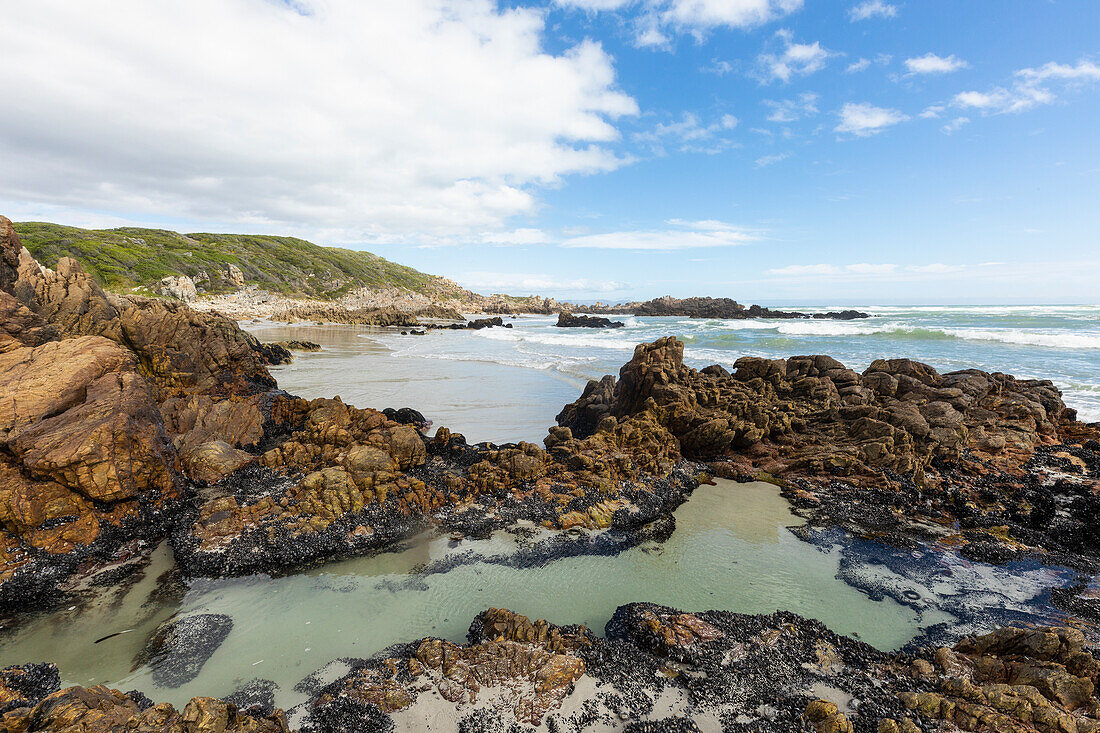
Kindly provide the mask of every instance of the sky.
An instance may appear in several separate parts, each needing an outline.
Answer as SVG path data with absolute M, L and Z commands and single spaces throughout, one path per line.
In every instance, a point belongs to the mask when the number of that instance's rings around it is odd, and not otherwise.
M 39 220 L 87 227 L 150 226 L 179 230 L 298 235 L 321 244 L 368 250 L 483 292 L 535 293 L 584 302 L 708 294 L 767 304 L 1100 303 L 1100 2 L 1093 0 L 369 0 L 0 0 L 5 36 L 0 50 L 0 212 L 16 221 Z

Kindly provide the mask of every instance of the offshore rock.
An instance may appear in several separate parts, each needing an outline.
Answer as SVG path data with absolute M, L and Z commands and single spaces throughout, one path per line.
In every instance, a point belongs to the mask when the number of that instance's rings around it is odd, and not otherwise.
M 579 315 L 563 311 L 559 315 L 556 327 L 569 328 L 575 327 L 598 328 L 622 328 L 625 324 L 620 321 L 612 321 L 607 318 L 597 316 Z
M 821 313 L 812 315 L 800 312 L 773 310 L 756 305 L 745 306 L 729 298 L 696 297 L 681 299 L 666 296 L 641 303 L 629 304 L 625 307 L 636 316 L 674 316 L 696 318 L 727 319 L 747 319 L 764 318 L 785 319 L 818 318 L 847 320 L 870 317 L 865 313 L 851 310 L 838 312 Z

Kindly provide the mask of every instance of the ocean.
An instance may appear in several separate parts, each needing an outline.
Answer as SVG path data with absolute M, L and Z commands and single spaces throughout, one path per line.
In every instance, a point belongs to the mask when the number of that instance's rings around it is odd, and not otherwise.
M 576 399 L 587 380 L 618 372 L 637 344 L 673 334 L 685 342 L 685 362 L 698 368 L 717 363 L 729 368 L 743 355 L 777 358 L 803 354 L 828 354 L 860 372 L 876 358 L 908 357 L 925 362 L 942 371 L 970 368 L 1009 373 L 1019 378 L 1050 379 L 1062 390 L 1065 402 L 1085 421 L 1100 421 L 1100 306 L 848 306 L 870 313 L 871 318 L 852 321 L 810 320 L 719 320 L 620 316 L 626 327 L 613 330 L 556 328 L 553 316 L 522 316 L 508 321 L 512 329 L 495 328 L 476 331 L 435 331 L 423 336 L 401 336 L 399 331 L 350 327 L 253 323 L 244 325 L 262 339 L 305 338 L 325 345 L 324 353 L 298 355 L 294 364 L 272 370 L 283 389 L 307 397 L 331 396 L 335 391 L 353 405 L 376 407 L 416 407 L 436 423 L 464 433 L 470 441 L 541 441 L 561 406 Z M 837 310 L 838 306 L 800 311 Z

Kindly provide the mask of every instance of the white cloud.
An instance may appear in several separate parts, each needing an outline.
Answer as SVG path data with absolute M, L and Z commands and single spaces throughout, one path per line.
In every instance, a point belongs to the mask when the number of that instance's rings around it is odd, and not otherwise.
M 724 114 L 708 124 L 703 124 L 695 113 L 685 112 L 678 121 L 667 123 L 659 123 L 649 131 L 636 133 L 631 137 L 637 142 L 646 144 L 654 154 L 665 155 L 665 145 L 671 143 L 681 152 L 685 152 L 715 154 L 734 146 L 734 141 L 726 135 L 739 124 L 739 120 L 731 114 Z
M 856 61 L 849 64 L 846 68 L 846 73 L 856 73 L 864 71 L 874 64 L 886 66 L 892 62 L 893 58 L 892 54 L 879 53 L 872 59 L 861 57 Z
M 483 243 L 497 245 L 521 245 L 544 244 L 552 241 L 551 236 L 542 230 L 534 228 L 518 228 L 513 230 L 489 232 L 484 232 L 477 238 Z
M 841 274 L 843 272 L 843 268 L 833 265 L 825 264 L 815 264 L 811 265 L 791 265 L 780 268 L 766 270 L 766 274 L 781 276 L 821 276 Z
M 855 22 L 869 19 L 875 17 L 891 18 L 896 16 L 898 12 L 898 6 L 879 0 L 864 0 L 850 9 L 849 16 L 851 22 Z
M 672 35 L 688 34 L 700 39 L 716 27 L 747 28 L 761 25 L 799 10 L 803 5 L 803 0 L 555 0 L 558 5 L 591 11 L 620 10 L 636 6 L 640 7 L 640 14 L 635 20 L 635 44 L 642 47 L 669 47 Z
M 921 119 L 938 119 L 946 109 L 946 107 L 942 105 L 932 105 L 927 108 L 918 115 Z
M 634 0 L 555 0 L 559 5 L 577 8 L 589 11 L 598 11 L 615 10 L 630 4 Z
M 560 245 L 570 248 L 592 248 L 646 251 L 669 251 L 698 248 L 727 247 L 747 244 L 759 240 L 758 236 L 721 221 L 709 220 L 693 222 L 678 220 L 670 220 L 671 229 L 654 230 L 621 231 L 579 236 L 564 240 Z
M 610 293 L 624 291 L 629 285 L 617 281 L 592 279 L 588 278 L 564 279 L 545 274 L 488 272 L 469 272 L 457 277 L 460 284 L 476 291 L 508 292 L 514 294 L 545 294 L 555 292 Z
M 1059 83 L 1066 87 L 1075 87 L 1090 82 L 1100 81 L 1100 66 L 1092 62 L 1083 60 L 1074 66 L 1050 62 L 1038 68 L 1027 68 L 1019 70 L 1015 73 L 1016 80 L 1010 88 L 998 87 L 986 92 L 972 91 L 961 92 L 954 97 L 953 102 L 957 107 L 978 109 L 986 114 L 1020 113 L 1040 105 L 1052 103 L 1058 96 L 1050 88 L 1051 83 Z
M 756 159 L 755 164 L 755 168 L 763 168 L 785 160 L 791 157 L 790 152 L 783 152 L 785 153 L 770 155 L 766 155 Z
M 5 36 L 0 78 L 5 97 L 0 129 L 0 197 L 15 201 L 137 215 L 151 213 L 248 229 L 311 232 L 327 226 L 349 241 L 467 235 L 502 226 L 510 216 L 534 210 L 540 186 L 557 183 L 565 176 L 611 170 L 623 164 L 606 146 L 618 138 L 615 119 L 638 113 L 635 101 L 617 89 L 612 61 L 597 43 L 584 42 L 556 55 L 543 50 L 544 18 L 530 9 L 498 9 L 495 0 L 407 0 L 391 3 L 328 0 L 311 2 L 306 13 L 266 0 L 174 0 L 129 4 L 123 16 L 110 0 L 38 0 L 4 5 Z
M 959 93 L 954 97 L 953 102 L 957 107 L 978 109 L 984 113 L 1019 113 L 1039 105 L 1053 102 L 1056 96 L 1047 90 L 1032 86 L 1022 85 L 1011 89 L 997 88 L 987 92 L 968 91 Z
M 861 275 L 881 275 L 891 273 L 897 269 L 897 265 L 891 264 L 856 263 L 845 266 L 845 271 Z
M 1072 66 L 1050 62 L 1038 68 L 1026 68 L 1018 71 L 1017 75 L 1027 80 L 1044 81 L 1053 79 L 1079 81 L 1100 80 L 1100 66 L 1094 63 L 1086 61 L 1081 61 L 1076 66 Z
M 864 103 L 846 103 L 839 113 L 840 123 L 834 128 L 834 132 L 851 134 L 860 137 L 867 137 L 908 119 L 906 115 L 894 109 L 883 108 Z
M 757 57 L 757 72 L 763 82 L 778 80 L 787 82 L 796 76 L 806 76 L 823 69 L 828 59 L 836 54 L 822 47 L 820 42 L 806 43 L 798 43 L 794 42 L 792 33 L 784 28 L 775 34 L 783 47 L 781 51 L 761 54 Z
M 958 58 L 954 55 L 946 57 L 941 57 L 933 53 L 929 53 L 923 56 L 905 59 L 904 63 L 910 74 L 939 74 L 950 73 L 970 66 L 966 61 Z
M 956 132 L 971 121 L 968 117 L 961 116 L 953 119 L 941 127 L 942 132 L 949 135 Z
M 764 274 L 787 278 L 823 278 L 856 280 L 873 278 L 878 279 L 883 278 L 895 280 L 918 279 L 922 276 L 930 276 L 965 271 L 965 266 L 940 263 L 901 266 L 890 263 L 856 263 L 844 265 L 823 264 L 793 265 L 767 270 Z
M 730 73 L 734 70 L 735 66 L 726 60 L 712 59 L 710 66 L 701 67 L 700 70 L 705 73 L 711 73 L 720 76 L 724 76 Z
M 949 265 L 942 263 L 931 263 L 933 264 L 915 266 L 911 265 L 904 268 L 907 272 L 918 273 L 939 274 L 964 271 L 967 267 L 960 265 Z
M 773 122 L 788 123 L 817 114 L 818 110 L 816 103 L 820 96 L 815 93 L 807 92 L 799 95 L 796 99 L 776 100 L 763 100 L 763 104 L 772 110 L 767 119 Z

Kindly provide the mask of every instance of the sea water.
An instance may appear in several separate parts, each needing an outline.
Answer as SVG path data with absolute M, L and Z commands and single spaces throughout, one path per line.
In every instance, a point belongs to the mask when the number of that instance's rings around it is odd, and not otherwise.
M 421 537 L 396 551 L 337 563 L 281 577 L 181 580 L 173 574 L 170 548 L 160 546 L 143 572 L 123 585 L 94 589 L 52 614 L 4 621 L 0 633 L 0 665 L 37 661 L 56 662 L 66 683 L 102 683 L 180 705 L 195 694 L 224 696 L 253 679 L 277 683 L 276 703 L 286 708 L 306 699 L 295 683 L 338 658 L 371 656 L 391 645 L 433 635 L 461 642 L 473 615 L 490 606 L 501 606 L 558 623 L 585 623 L 599 633 L 617 605 L 642 599 L 689 610 L 720 609 L 750 613 L 792 610 L 885 649 L 897 648 L 931 625 L 960 621 L 977 631 L 1005 621 L 999 614 L 1049 614 L 1047 588 L 1071 582 L 1070 574 L 1056 567 L 1001 568 L 968 561 L 951 552 L 926 553 L 879 546 L 832 531 L 804 543 L 788 528 L 800 523 L 773 485 L 720 483 L 701 487 L 676 513 L 676 530 L 667 542 L 637 545 L 621 552 L 538 555 L 511 533 L 453 543 L 447 537 Z M 399 330 L 339 326 L 244 324 L 263 340 L 304 339 L 322 343 L 321 353 L 299 353 L 292 364 L 272 369 L 283 389 L 310 398 L 339 394 L 349 403 L 377 408 L 411 406 L 474 440 L 541 440 L 560 407 L 576 398 L 587 379 L 618 371 L 637 344 L 672 334 L 684 340 L 689 365 L 732 364 L 740 355 L 778 356 L 825 352 L 860 370 L 876 357 L 913 357 L 945 370 L 974 367 L 1054 380 L 1085 419 L 1100 419 L 1100 308 L 872 308 L 873 318 L 859 321 L 727 321 L 624 317 L 627 327 L 610 331 L 557 329 L 549 317 L 517 317 L 511 329 L 432 332 L 424 336 L 401 336 Z M 232 631 L 193 680 L 178 688 L 158 687 L 149 666 L 137 661 L 151 633 L 165 620 L 197 613 L 224 613 L 233 619 Z
M 517 564 L 518 539 L 503 531 L 486 540 L 452 541 L 446 537 L 421 537 L 400 551 L 338 562 L 307 572 L 274 578 L 266 576 L 160 584 L 157 578 L 171 566 L 170 549 L 162 546 L 138 583 L 101 590 L 51 615 L 30 619 L 0 633 L 0 659 L 4 664 L 46 660 L 58 664 L 65 682 L 86 685 L 101 683 L 123 690 L 139 689 L 154 700 L 184 704 L 192 695 L 226 695 L 252 679 L 268 679 L 278 684 L 277 703 L 287 708 L 306 697 L 292 689 L 303 678 L 338 658 L 371 656 L 393 644 L 435 635 L 461 643 L 474 616 L 488 607 L 503 607 L 560 624 L 584 623 L 599 634 L 617 606 L 634 601 L 651 601 L 691 610 L 722 609 L 751 613 L 791 610 L 821 620 L 836 631 L 855 635 L 883 649 L 902 646 L 925 626 L 951 617 L 936 609 L 917 611 L 889 599 L 875 600 L 837 579 L 841 550 L 802 542 L 787 528 L 800 523 L 772 484 L 720 482 L 702 487 L 675 514 L 677 528 L 666 543 L 646 542 L 616 554 L 551 555 Z M 195 679 L 175 689 L 156 686 L 151 667 L 135 661 L 153 630 L 166 619 L 196 613 L 228 614 L 233 620 L 232 630 Z
M 729 368 L 741 356 L 785 357 L 801 354 L 828 354 L 860 372 L 875 359 L 905 357 L 923 361 L 942 371 L 970 368 L 1009 373 L 1019 378 L 1052 380 L 1063 392 L 1065 402 L 1085 421 L 1100 421 L 1100 306 L 894 307 L 858 307 L 872 317 L 853 321 L 811 320 L 725 320 L 620 316 L 626 327 L 612 330 L 555 327 L 555 316 L 524 316 L 505 321 L 513 327 L 466 331 L 433 331 L 423 336 L 403 336 L 395 329 L 253 323 L 243 325 L 263 340 L 308 339 L 326 346 L 323 353 L 298 355 L 294 363 L 272 369 L 282 388 L 309 398 L 338 394 L 354 405 L 377 407 L 414 406 L 439 425 L 461 432 L 471 441 L 541 441 L 563 405 L 576 399 L 587 380 L 618 372 L 637 344 L 673 334 L 685 342 L 685 362 L 696 368 L 717 363 Z

